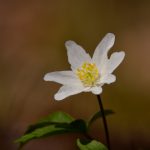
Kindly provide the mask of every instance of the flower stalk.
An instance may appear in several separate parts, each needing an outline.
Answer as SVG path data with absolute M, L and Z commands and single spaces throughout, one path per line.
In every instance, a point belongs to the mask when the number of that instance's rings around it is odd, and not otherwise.
M 100 109 L 102 116 L 103 123 L 105 132 L 106 141 L 108 149 L 109 150 L 111 150 L 110 143 L 109 132 L 107 124 L 107 122 L 104 112 L 104 110 L 102 102 L 100 95 L 97 95 L 97 97 Z

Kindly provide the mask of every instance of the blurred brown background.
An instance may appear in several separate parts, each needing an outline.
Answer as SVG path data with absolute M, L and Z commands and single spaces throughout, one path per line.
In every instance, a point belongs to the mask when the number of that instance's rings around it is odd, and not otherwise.
M 26 0 L 21 1 L 17 0 L 0 0 L 0 68 L 1 66 L 0 80 L 0 149 L 5 150 L 15 150 L 18 146 L 12 142 L 23 133 L 28 125 L 35 122 L 42 117 L 56 110 L 62 110 L 78 118 L 88 119 L 88 117 L 98 110 L 98 106 L 96 97 L 89 93 L 84 93 L 70 97 L 62 101 L 58 102 L 54 100 L 53 96 L 60 86 L 57 83 L 43 82 L 43 75 L 48 72 L 59 70 L 66 70 L 70 67 L 67 60 L 67 54 L 63 43 L 67 40 L 73 40 L 80 44 L 92 55 L 96 46 L 103 36 L 108 32 L 112 32 L 116 34 L 116 43 L 111 52 L 117 50 L 123 50 L 127 53 L 125 60 L 115 72 L 117 79 L 116 83 L 105 87 L 102 96 L 105 108 L 112 108 L 117 114 L 108 117 L 109 127 L 111 138 L 112 150 L 149 150 L 150 148 L 150 64 L 150 1 L 142 0 L 78 0 Z M 63 136 L 57 136 L 31 142 L 24 147 L 24 150 L 77 150 L 75 143 L 75 139 L 81 135 L 70 134 Z M 98 120 L 93 126 L 91 132 L 94 137 L 105 143 L 103 128 Z

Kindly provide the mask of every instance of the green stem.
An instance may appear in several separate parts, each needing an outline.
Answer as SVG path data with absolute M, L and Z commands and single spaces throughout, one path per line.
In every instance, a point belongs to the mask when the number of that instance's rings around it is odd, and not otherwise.
M 98 102 L 99 104 L 100 110 L 102 114 L 102 116 L 104 127 L 106 140 L 107 144 L 108 150 L 111 150 L 110 143 L 109 133 L 107 123 L 104 112 L 104 110 L 102 102 L 100 95 L 97 95 Z

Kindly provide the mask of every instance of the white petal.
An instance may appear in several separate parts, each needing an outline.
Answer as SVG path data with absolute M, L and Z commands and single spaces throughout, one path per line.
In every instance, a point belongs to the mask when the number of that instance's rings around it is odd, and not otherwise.
M 74 70 L 81 66 L 84 62 L 91 62 L 91 58 L 89 54 L 85 52 L 85 50 L 80 46 L 73 41 L 68 41 L 65 43 L 66 49 L 67 47 L 68 60 L 71 65 L 72 70 Z
M 59 89 L 59 90 L 55 95 L 55 97 L 54 95 L 55 100 L 62 100 L 67 97 L 73 95 L 80 93 L 84 90 L 84 87 L 82 86 L 77 86 L 65 85 L 63 86 Z
M 96 95 L 98 95 L 102 93 L 102 87 L 98 86 L 99 87 L 95 87 L 91 88 L 92 93 Z
M 59 71 L 55 72 L 48 73 L 44 76 L 44 80 L 47 81 L 52 81 L 62 84 L 80 84 L 80 81 L 76 78 L 75 74 L 71 71 Z
M 92 61 L 96 63 L 97 67 L 101 69 L 99 69 L 101 72 L 102 67 L 105 66 L 106 62 L 108 58 L 107 54 L 110 49 L 114 44 L 115 39 L 115 35 L 111 33 L 107 33 L 109 34 L 106 34 L 104 38 L 102 40 L 98 45 L 95 50 L 92 60 Z
M 109 73 L 112 73 L 120 64 L 123 60 L 125 56 L 125 52 L 121 51 L 122 52 L 115 52 L 113 53 L 108 61 L 108 63 L 107 66 L 108 64 L 107 68 Z
M 103 76 L 100 81 L 102 85 L 103 84 L 105 83 L 108 84 L 112 83 L 116 81 L 116 76 L 112 74 L 108 74 L 104 76 Z

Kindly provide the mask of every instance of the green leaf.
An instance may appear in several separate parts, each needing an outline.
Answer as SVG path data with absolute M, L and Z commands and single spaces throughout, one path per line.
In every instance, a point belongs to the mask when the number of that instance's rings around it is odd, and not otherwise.
M 45 127 L 43 126 L 59 123 L 70 123 L 75 120 L 73 117 L 68 114 L 64 112 L 58 111 L 59 112 L 55 112 L 40 120 L 40 121 L 33 125 L 30 125 L 25 133 L 25 134 L 28 133 L 29 133 L 38 128 Z
M 70 123 L 70 125 L 69 125 L 71 130 L 76 132 L 80 132 L 85 133 L 87 132 L 87 125 L 85 121 L 81 119 L 77 119 L 79 120 L 76 120 Z M 68 127 L 68 129 L 69 129 L 69 128 Z
M 56 128 L 55 125 L 48 125 L 50 126 L 41 127 L 43 128 L 38 128 L 35 130 L 29 133 L 25 134 L 15 141 L 22 144 L 24 144 L 33 139 L 39 138 L 45 136 L 49 134 L 49 135 L 56 134 L 62 132 L 60 133 L 64 132 L 64 130 L 60 128 Z
M 69 115 L 63 112 L 56 112 L 43 119 L 37 123 L 33 125 L 30 126 L 27 130 L 24 135 L 17 139 L 15 142 L 20 143 L 20 148 L 25 144 L 31 140 L 40 138 L 48 136 L 56 135 L 65 133 L 76 132 L 80 132 L 85 133 L 87 130 L 87 126 L 84 120 L 75 120 Z
M 80 150 L 109 150 L 105 147 L 107 146 L 105 146 L 101 143 L 95 140 L 89 141 L 84 141 L 86 140 L 82 141 L 79 139 L 77 139 L 77 145 Z
M 65 123 L 69 123 L 73 121 L 75 119 L 73 117 L 68 114 L 64 112 L 58 111 L 59 112 L 55 112 L 51 114 L 45 118 L 40 121 L 41 122 L 50 122 Z
M 88 126 L 90 126 L 93 122 L 97 120 L 97 119 L 102 117 L 102 115 L 101 111 L 98 111 L 98 112 L 94 114 L 91 118 L 88 123 Z M 109 109 L 105 110 L 104 111 L 105 116 L 109 115 L 114 114 L 114 111 L 113 111 Z

